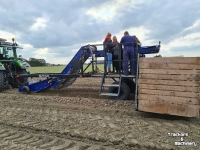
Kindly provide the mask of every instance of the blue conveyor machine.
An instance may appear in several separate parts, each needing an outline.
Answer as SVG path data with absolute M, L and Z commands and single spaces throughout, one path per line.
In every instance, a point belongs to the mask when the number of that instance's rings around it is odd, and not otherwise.
M 35 92 L 39 92 L 46 89 L 50 88 L 57 89 L 61 89 L 59 88 L 70 86 L 76 79 L 76 78 L 81 76 L 80 71 L 80 66 L 84 64 L 84 63 L 88 58 L 92 56 L 99 57 L 104 57 L 104 51 L 102 50 L 97 50 L 96 46 L 94 45 L 85 45 L 87 46 L 82 46 L 79 50 L 71 60 L 61 73 L 41 73 L 24 75 L 22 74 L 18 76 L 25 77 L 37 77 L 46 78 L 37 82 L 27 82 L 24 86 L 20 86 L 18 89 L 18 91 L 24 93 L 24 94 L 28 94 L 30 91 Z M 145 54 L 152 54 L 159 53 L 160 49 L 160 43 L 159 41 L 159 45 L 149 46 L 145 46 L 139 47 L 139 53 L 144 55 Z

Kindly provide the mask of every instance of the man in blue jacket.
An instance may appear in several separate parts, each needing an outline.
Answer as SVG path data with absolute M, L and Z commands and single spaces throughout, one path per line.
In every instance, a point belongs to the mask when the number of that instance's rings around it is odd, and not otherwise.
M 135 51 L 134 46 L 136 42 L 136 41 L 134 37 L 135 36 L 130 36 L 127 30 L 126 32 L 125 30 L 124 35 L 121 39 L 120 44 L 122 44 L 124 46 L 123 53 L 123 67 L 124 75 L 129 75 L 128 70 L 128 61 L 130 61 L 130 67 L 131 75 L 134 75 L 136 72 L 136 49 Z

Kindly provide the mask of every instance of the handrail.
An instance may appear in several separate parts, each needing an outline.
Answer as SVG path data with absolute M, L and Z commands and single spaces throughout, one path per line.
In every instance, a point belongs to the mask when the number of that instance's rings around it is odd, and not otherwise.
M 139 44 L 136 42 L 127 42 L 123 43 L 119 43 L 120 45 L 127 44 Z M 87 45 L 94 46 L 98 46 L 109 45 L 107 44 L 89 44 Z

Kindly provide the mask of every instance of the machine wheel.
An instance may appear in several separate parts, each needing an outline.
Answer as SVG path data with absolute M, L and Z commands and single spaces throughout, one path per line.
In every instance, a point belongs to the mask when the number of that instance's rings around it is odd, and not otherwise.
M 124 81 L 129 87 L 131 93 L 135 93 L 135 83 L 132 79 L 126 78 L 127 79 L 123 79 L 123 83 Z
M 116 100 L 125 100 L 129 99 L 130 93 L 130 89 L 128 85 L 126 83 L 122 82 L 120 90 L 120 92 L 119 96 L 115 97 L 117 96 L 112 96 L 109 98 Z M 118 93 L 118 87 L 109 87 L 109 93 Z M 119 82 L 115 82 L 112 84 L 119 84 Z
M 29 94 L 30 92 L 30 88 L 27 86 L 23 86 L 22 91 L 23 94 Z

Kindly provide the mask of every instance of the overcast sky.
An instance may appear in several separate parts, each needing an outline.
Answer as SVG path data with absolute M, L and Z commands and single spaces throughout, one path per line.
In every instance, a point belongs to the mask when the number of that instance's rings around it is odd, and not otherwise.
M 71 60 L 74 55 L 80 48 L 82 46 L 87 44 L 102 43 L 107 32 L 111 32 L 113 36 L 116 35 L 119 42 L 123 34 L 126 29 L 132 35 L 136 35 L 141 41 L 143 46 L 157 45 L 160 40 L 161 42 L 161 49 L 159 54 L 165 57 L 182 55 L 190 57 L 200 56 L 200 0 L 69 0 L 22 0 L 18 1 L 10 0 L 0 0 L 0 38 L 6 38 L 9 42 L 13 36 L 16 40 L 23 48 L 18 50 L 18 54 L 28 59 L 31 57 L 36 58 L 44 58 L 48 63 L 66 64 Z M 148 55 L 152 57 L 153 55 Z

